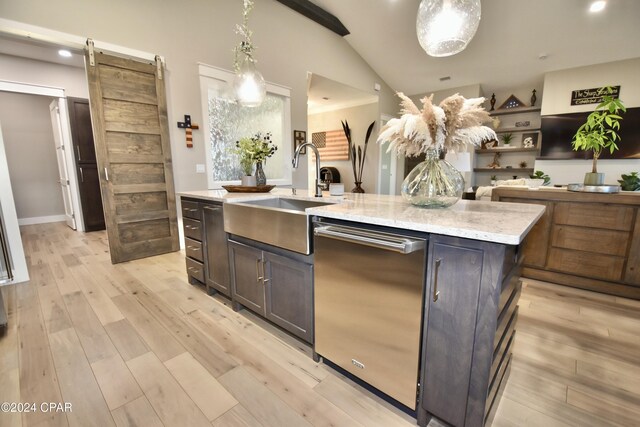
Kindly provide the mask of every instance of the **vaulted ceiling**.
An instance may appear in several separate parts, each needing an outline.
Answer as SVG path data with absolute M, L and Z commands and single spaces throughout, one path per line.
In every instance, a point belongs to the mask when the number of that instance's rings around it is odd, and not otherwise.
M 464 51 L 451 57 L 439 58 L 429 57 L 418 44 L 415 26 L 419 0 L 311 0 L 316 4 L 337 17 L 351 33 L 344 38 L 393 89 L 414 94 L 480 83 L 486 93 L 504 91 L 519 87 L 540 85 L 545 72 L 619 60 L 640 57 L 640 0 L 608 0 L 605 10 L 597 15 L 588 11 L 591 0 L 483 0 L 480 26 L 474 38 Z M 451 80 L 439 81 L 449 75 Z

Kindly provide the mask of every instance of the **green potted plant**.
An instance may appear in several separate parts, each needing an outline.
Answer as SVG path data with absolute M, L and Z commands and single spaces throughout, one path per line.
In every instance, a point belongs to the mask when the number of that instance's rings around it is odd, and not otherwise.
M 547 186 L 550 182 L 550 177 L 542 171 L 538 170 L 534 172 L 536 173 L 530 175 L 531 180 L 532 179 L 538 179 L 543 180 L 542 186 L 543 185 Z
M 625 191 L 640 191 L 640 177 L 637 172 L 632 172 L 629 174 L 622 174 L 621 177 L 622 179 L 617 181 L 621 184 L 621 189 Z
M 593 112 L 588 116 L 586 121 L 578 130 L 574 136 L 572 144 L 574 151 L 581 150 L 593 152 L 592 172 L 585 174 L 584 185 L 604 185 L 604 173 L 597 173 L 597 161 L 603 150 L 607 149 L 612 153 L 619 148 L 615 142 L 621 139 L 618 134 L 622 118 L 620 114 L 626 112 L 626 108 L 621 100 L 613 97 L 611 88 L 607 87 L 600 90 L 599 94 L 602 94 L 602 100 Z
M 496 175 L 491 175 L 490 180 L 490 184 L 491 186 L 495 186 L 496 185 L 497 177 Z
M 511 142 L 513 139 L 514 135 L 511 133 L 505 133 L 507 134 L 503 134 L 501 138 L 502 138 L 503 144 L 508 147 L 509 147 Z

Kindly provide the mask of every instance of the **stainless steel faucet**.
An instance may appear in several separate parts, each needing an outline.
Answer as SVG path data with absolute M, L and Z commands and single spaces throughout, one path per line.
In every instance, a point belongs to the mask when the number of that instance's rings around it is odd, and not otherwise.
M 320 156 L 319 152 L 317 148 L 314 144 L 310 143 L 305 143 L 297 147 L 292 162 L 293 168 L 297 168 L 300 152 L 303 148 L 308 146 L 314 151 L 316 159 L 316 169 L 315 192 L 315 197 L 322 197 L 322 188 L 320 176 Z

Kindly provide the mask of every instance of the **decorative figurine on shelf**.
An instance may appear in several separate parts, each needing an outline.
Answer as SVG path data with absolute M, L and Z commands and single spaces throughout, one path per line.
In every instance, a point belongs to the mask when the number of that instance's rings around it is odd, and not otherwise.
M 527 166 L 527 162 L 525 161 L 523 161 L 519 163 L 519 167 L 522 168 L 526 168 Z
M 491 97 L 490 102 L 491 107 L 490 111 L 494 111 L 495 107 L 496 100 L 495 95 L 495 93 L 493 93 Z
M 534 146 L 533 138 L 531 137 L 526 137 L 523 141 L 523 147 L 526 148 L 533 148 Z
M 536 105 L 535 104 L 537 99 L 536 93 L 536 90 L 534 89 L 532 92 L 531 101 L 531 105 L 532 107 Z
M 501 168 L 499 160 L 501 154 L 500 152 L 496 152 L 494 156 L 493 161 L 489 164 L 486 166 L 489 168 L 497 169 Z

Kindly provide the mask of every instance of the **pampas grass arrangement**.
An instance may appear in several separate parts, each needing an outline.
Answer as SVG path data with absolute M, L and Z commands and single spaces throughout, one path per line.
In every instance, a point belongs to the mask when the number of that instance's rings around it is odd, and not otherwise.
M 484 124 L 492 121 L 489 115 L 482 106 L 485 99 L 481 97 L 469 99 L 457 94 L 448 97 L 437 106 L 433 104 L 433 95 L 421 99 L 423 106 L 422 111 L 406 96 L 402 92 L 397 93 L 401 100 L 402 116 L 388 121 L 381 131 L 377 139 L 378 143 L 389 142 L 388 152 L 394 150 L 400 155 L 415 156 L 433 149 L 457 152 L 468 143 L 478 146 L 484 141 L 498 138 L 495 132 Z

